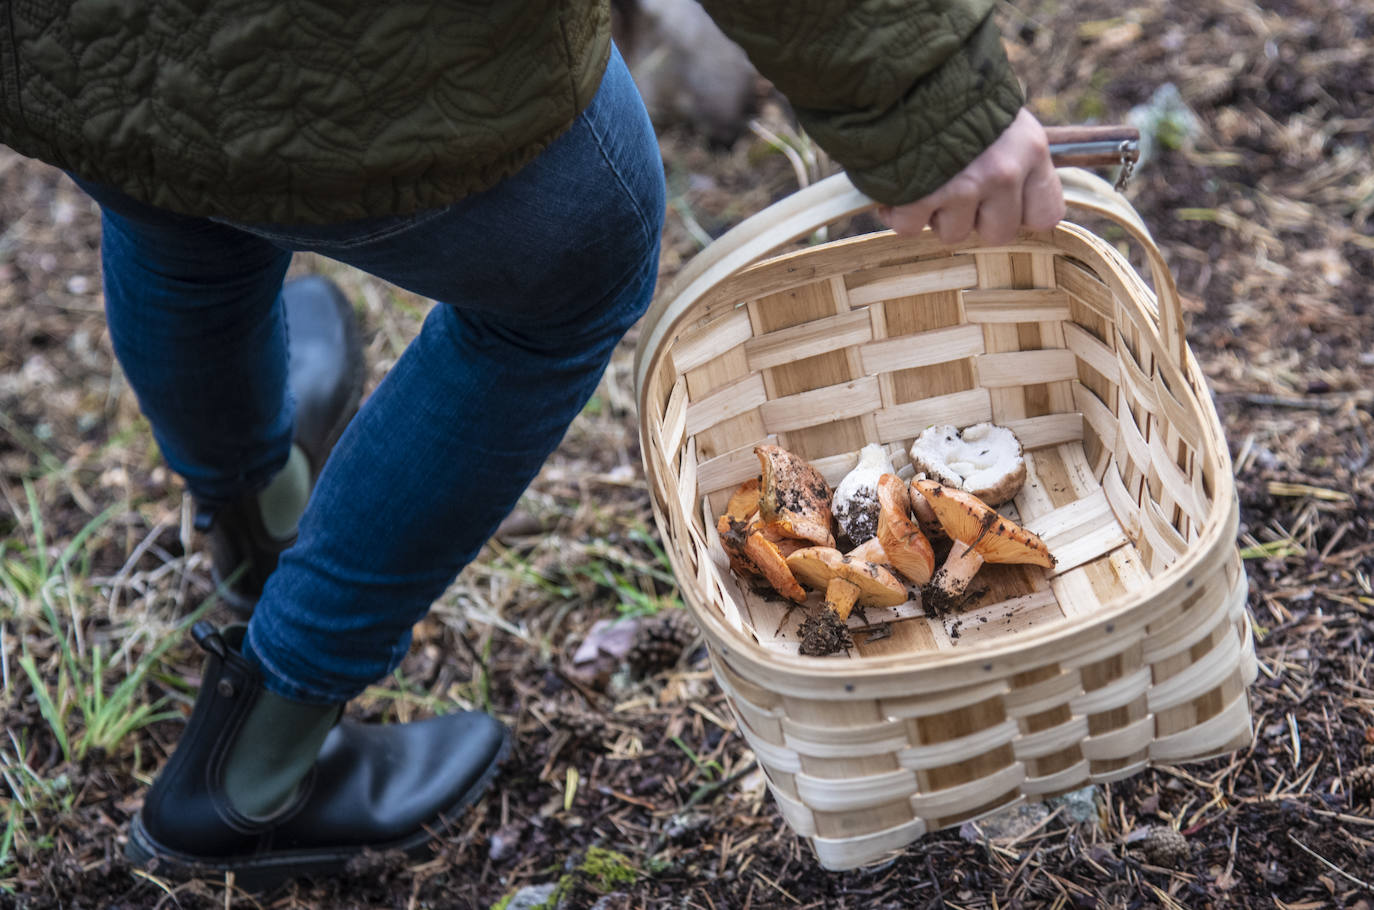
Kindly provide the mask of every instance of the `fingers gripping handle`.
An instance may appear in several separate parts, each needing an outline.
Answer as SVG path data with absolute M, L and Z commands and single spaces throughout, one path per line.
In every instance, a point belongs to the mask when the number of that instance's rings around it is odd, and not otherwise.
M 664 341 L 701 298 L 739 271 L 783 245 L 844 218 L 875 208 L 878 204 L 857 190 L 843 172 L 806 187 L 746 219 L 698 253 L 660 294 L 646 316 L 644 332 L 638 345 L 635 370 L 636 387 L 642 397 L 648 371 Z M 1175 364 L 1183 365 L 1184 335 L 1181 309 L 1174 281 L 1152 236 L 1128 201 L 1107 182 L 1086 171 L 1062 167 L 1058 172 L 1064 188 L 1066 205 L 1071 209 L 1102 216 L 1121 226 L 1139 243 L 1147 256 L 1158 301 L 1161 339 Z

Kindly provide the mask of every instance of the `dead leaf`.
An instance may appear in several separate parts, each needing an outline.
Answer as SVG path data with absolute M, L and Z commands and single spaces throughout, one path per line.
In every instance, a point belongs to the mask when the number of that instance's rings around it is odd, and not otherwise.
M 638 620 L 632 617 L 612 620 L 604 619 L 595 622 L 573 656 L 573 664 L 582 664 L 594 661 L 600 656 L 606 656 L 618 659 L 625 657 L 633 646 L 637 638 Z

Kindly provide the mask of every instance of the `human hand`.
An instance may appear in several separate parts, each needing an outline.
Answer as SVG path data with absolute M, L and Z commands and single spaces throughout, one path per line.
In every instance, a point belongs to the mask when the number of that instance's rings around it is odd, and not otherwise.
M 929 224 L 944 243 L 957 243 L 976 230 L 984 242 L 1003 243 L 1011 241 L 1020 227 L 1051 229 L 1065 214 L 1062 188 L 1050 157 L 1048 142 L 1042 125 L 1023 107 L 1009 127 L 971 163 L 937 190 L 919 200 L 899 206 L 882 206 L 878 212 L 880 219 L 900 234 L 916 234 Z

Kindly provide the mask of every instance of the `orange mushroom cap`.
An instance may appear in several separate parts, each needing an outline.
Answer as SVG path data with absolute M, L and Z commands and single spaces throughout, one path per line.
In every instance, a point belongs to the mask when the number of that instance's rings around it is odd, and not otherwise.
M 910 503 L 906 483 L 894 474 L 884 474 L 879 478 L 877 489 L 879 508 L 877 537 L 889 563 L 899 572 L 919 586 L 928 583 L 935 568 L 935 558 L 932 546 L 917 524 L 910 519 L 909 512 Z
M 733 521 L 748 521 L 759 508 L 760 492 L 760 478 L 752 477 L 742 483 L 732 494 L 725 507 L 724 514 L 729 516 Z
M 953 540 L 961 542 L 978 553 L 986 563 L 1029 564 L 1050 568 L 1056 564 L 1055 559 L 1041 538 L 1000 514 L 970 493 L 952 488 L 928 479 L 918 479 L 912 483 L 929 502 L 943 527 Z
M 832 585 L 837 579 L 854 587 L 848 603 L 859 606 L 894 606 L 908 600 L 907 589 L 894 575 L 881 565 L 844 555 L 832 547 L 811 546 L 797 551 L 787 558 L 787 564 L 794 576 L 806 586 L 832 594 Z M 847 617 L 848 605 L 841 610 Z
M 748 535 L 744 547 L 744 553 L 774 588 L 785 597 L 798 603 L 805 602 L 806 592 L 797 581 L 788 565 L 787 561 L 776 543 L 760 530 L 756 530 Z
M 728 558 L 731 569 L 741 577 L 761 574 L 745 552 L 745 546 L 750 528 L 746 522 L 734 520 L 730 514 L 723 514 L 718 517 L 717 530 L 722 546 Z
M 887 555 L 878 538 L 874 536 L 863 543 L 846 552 L 845 555 L 854 559 L 858 559 L 879 565 L 890 564 Z

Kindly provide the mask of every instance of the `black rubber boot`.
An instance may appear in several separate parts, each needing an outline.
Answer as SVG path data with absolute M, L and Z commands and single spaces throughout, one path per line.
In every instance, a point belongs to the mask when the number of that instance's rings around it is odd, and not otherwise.
M 268 576 L 275 570 L 280 554 L 295 541 L 295 522 L 309 492 L 332 448 L 360 403 L 364 378 L 364 365 L 358 326 L 352 306 L 337 285 L 320 275 L 289 280 L 282 289 L 288 340 L 290 389 L 295 401 L 294 456 L 304 456 L 294 490 L 284 490 L 285 503 L 272 514 L 263 514 L 267 506 L 258 493 L 212 507 L 198 504 L 195 527 L 206 536 L 216 584 L 229 580 L 223 599 L 241 615 L 250 616 Z
M 462 712 L 408 724 L 368 725 L 337 719 L 339 707 L 296 704 L 266 691 L 253 667 L 239 654 L 242 626 L 220 631 L 202 620 L 192 633 L 208 654 L 201 690 L 189 723 L 171 759 L 158 776 L 131 825 L 126 853 L 131 861 L 162 877 L 220 877 L 232 871 L 239 887 L 260 892 L 295 877 L 336 875 L 365 850 L 421 855 L 450 822 L 486 790 L 509 750 L 509 734 L 499 722 L 481 712 Z

